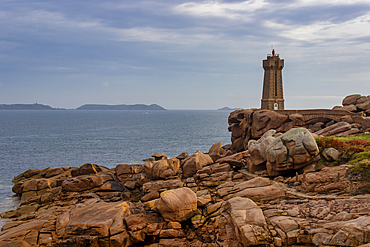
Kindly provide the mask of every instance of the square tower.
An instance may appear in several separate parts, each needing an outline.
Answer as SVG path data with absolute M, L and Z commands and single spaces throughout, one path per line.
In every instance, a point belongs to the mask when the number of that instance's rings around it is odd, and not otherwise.
M 284 110 L 283 86 L 282 83 L 282 70 L 284 66 L 284 60 L 279 58 L 279 54 L 278 56 L 273 49 L 272 55 L 267 55 L 267 59 L 263 61 L 264 77 L 263 86 L 263 90 L 261 104 L 261 109 L 272 110 Z

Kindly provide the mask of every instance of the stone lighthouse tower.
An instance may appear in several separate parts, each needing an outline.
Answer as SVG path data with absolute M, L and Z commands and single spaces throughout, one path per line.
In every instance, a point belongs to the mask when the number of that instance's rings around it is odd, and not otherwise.
M 279 54 L 275 54 L 275 50 L 272 50 L 272 55 L 268 55 L 266 60 L 263 60 L 264 77 L 263 86 L 263 91 L 261 103 L 261 109 L 274 110 L 284 110 L 283 86 L 282 83 L 282 70 L 284 66 L 284 60 L 279 58 Z

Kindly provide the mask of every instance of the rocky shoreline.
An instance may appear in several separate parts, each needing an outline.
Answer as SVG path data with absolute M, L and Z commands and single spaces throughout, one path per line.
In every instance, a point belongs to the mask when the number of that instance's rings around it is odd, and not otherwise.
M 139 165 L 118 165 L 114 170 L 92 164 L 86 164 L 78 168 L 67 167 L 41 170 L 29 170 L 15 178 L 13 192 L 21 196 L 22 204 L 15 210 L 2 213 L 1 218 L 9 218 L 13 221 L 3 226 L 0 236 L 0 246 L 257 246 L 291 246 L 295 245 L 312 246 L 358 246 L 370 242 L 370 198 L 368 194 L 355 196 L 351 194 L 353 183 L 345 176 L 349 165 L 326 167 L 319 171 L 292 176 L 277 177 L 273 180 L 250 173 L 245 167 L 238 168 L 241 162 L 245 162 L 246 152 L 223 156 L 223 149 L 219 143 L 213 146 L 208 154 L 198 152 L 189 156 L 183 154 L 176 158 L 169 159 L 163 154 L 153 155 L 158 160 Z M 200 167 L 193 176 L 183 177 L 189 161 Z M 167 174 L 164 178 L 160 178 L 161 174 Z
M 183 153 L 175 158 L 169 158 L 163 153 L 154 154 L 152 159 L 144 164 L 130 165 L 121 163 L 112 169 L 89 163 L 78 167 L 47 168 L 42 170 L 30 169 L 13 179 L 13 192 L 22 199 L 18 209 L 2 213 L 0 217 L 11 220 L 2 227 L 0 234 L 0 247 L 11 246 L 93 246 L 151 246 L 200 246 L 342 246 L 370 246 L 370 198 L 367 173 L 370 156 L 366 148 L 370 143 L 365 141 L 350 149 L 344 149 L 344 144 L 327 139 L 318 140 L 305 128 L 296 128 L 292 125 L 290 129 L 283 131 L 272 128 L 266 131 L 256 140 L 250 139 L 241 151 L 234 149 L 235 145 L 214 144 L 207 153 L 197 152 L 193 154 Z M 359 168 L 363 173 L 352 170 L 359 164 L 364 164 Z

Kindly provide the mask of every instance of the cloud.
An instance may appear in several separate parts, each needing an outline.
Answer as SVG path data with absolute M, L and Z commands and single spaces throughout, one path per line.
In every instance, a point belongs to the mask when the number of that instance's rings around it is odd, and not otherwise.
M 246 1 L 234 3 L 225 3 L 217 1 L 206 1 L 198 3 L 194 2 L 188 2 L 179 5 L 173 8 L 177 13 L 184 14 L 201 17 L 220 17 L 230 19 L 235 19 L 250 20 L 246 14 L 250 13 L 257 10 L 264 8 L 268 3 L 263 0 L 253 0 L 249 1 Z
M 328 92 L 332 95 L 341 95 L 349 90 L 364 91 L 368 90 L 366 82 L 369 78 L 367 61 L 370 48 L 370 5 L 369 1 L 349 0 L 332 1 L 312 0 L 252 0 L 248 1 L 226 0 L 203 1 L 199 0 L 152 0 L 91 2 L 85 1 L 28 1 L 20 0 L 15 2 L 5 1 L 0 11 L 0 79 L 7 85 L 29 85 L 47 81 L 51 89 L 57 82 L 59 88 L 64 87 L 77 84 L 82 88 L 92 89 L 87 98 L 95 92 L 99 94 L 102 87 L 130 84 L 121 90 L 137 101 L 145 89 L 155 102 L 159 94 L 172 88 L 174 96 L 181 91 L 183 101 L 174 97 L 168 105 L 187 107 L 189 99 L 194 99 L 194 90 L 183 90 L 196 87 L 198 92 L 214 93 L 226 105 L 234 99 L 240 104 L 259 103 L 263 72 L 260 62 L 269 51 L 271 42 L 285 61 L 284 75 L 289 86 L 286 91 L 293 95 L 315 95 Z M 191 100 L 194 108 L 202 103 L 199 95 L 199 102 Z M 307 104 L 301 97 L 295 100 Z M 87 94 L 82 90 L 75 94 Z M 11 94 L 4 92 L 1 97 Z M 166 97 L 162 97 L 163 101 L 170 100 Z
M 342 5 L 350 5 L 360 3 L 367 3 L 367 1 L 363 0 L 333 0 L 329 1 L 315 0 L 299 0 L 295 2 L 295 5 L 302 6 L 324 6 L 331 5 L 329 6 Z
M 341 41 L 346 40 L 348 41 L 364 37 L 368 37 L 370 34 L 370 29 L 368 28 L 370 23 L 370 15 L 364 15 L 348 21 L 339 24 L 335 24 L 329 21 L 321 22 L 314 22 L 308 25 L 290 25 L 273 22 L 268 20 L 263 23 L 268 28 L 274 30 L 277 35 L 294 40 L 309 42 L 326 42 L 332 40 L 336 41 L 340 39 Z
M 240 37 L 244 37 L 261 39 L 268 37 L 277 37 L 306 42 L 322 42 L 334 37 L 345 36 L 357 39 L 370 34 L 368 27 L 369 17 L 368 13 L 358 16 L 354 14 L 365 10 L 352 9 L 351 13 L 356 17 L 338 25 L 332 22 L 339 13 L 331 12 L 330 8 L 338 8 L 338 6 L 352 6 L 365 3 L 361 1 L 336 1 L 336 5 L 319 1 L 291 1 L 283 3 L 278 3 L 261 0 L 234 2 L 211 1 L 189 2 L 169 6 L 152 1 L 117 5 L 109 2 L 103 6 L 111 11 L 114 5 L 125 11 L 134 11 L 148 9 L 148 5 L 154 8 L 156 12 L 163 13 L 162 18 L 166 20 L 177 19 L 181 16 L 186 17 L 181 24 L 171 26 L 160 21 L 159 16 L 139 16 L 133 17 L 128 21 L 122 16 L 124 25 L 118 24 L 120 19 L 114 15 L 105 19 L 84 15 L 76 15 L 72 16 L 64 12 L 41 9 L 26 8 L 19 11 L 9 10 L 0 12 L 0 20 L 6 28 L 8 33 L 20 32 L 35 37 L 43 37 L 47 40 L 57 40 L 67 42 L 85 42 L 89 43 L 109 41 L 114 42 L 138 42 L 169 43 L 183 45 L 195 44 L 203 42 L 230 40 Z M 311 15 L 320 11 L 317 6 L 330 9 L 326 12 L 332 13 L 323 21 L 321 15 Z M 300 16 L 310 16 L 311 20 L 300 25 Z M 211 18 L 218 18 L 233 21 L 230 23 L 218 21 L 214 22 Z M 202 18 L 197 20 L 195 25 L 189 22 L 194 16 Z M 155 18 L 150 23 L 146 18 Z M 292 13 L 300 13 L 298 17 L 291 14 Z
M 125 29 L 121 28 L 106 28 L 107 31 L 109 31 L 117 37 L 115 38 L 119 41 L 130 41 L 153 42 L 159 42 L 168 43 L 180 40 L 180 36 L 183 36 L 175 32 L 172 32 L 168 30 L 164 29 L 147 27 L 141 28 L 143 27 L 138 27 L 136 28 Z
M 6 28 L 8 34 L 22 33 L 22 35 L 29 35 L 33 37 L 43 37 L 44 41 L 53 40 L 67 42 L 69 43 L 80 42 L 92 43 L 100 40 L 104 41 L 108 40 L 118 42 L 144 42 L 165 43 L 188 44 L 196 42 L 200 42 L 207 40 L 214 39 L 215 35 L 203 33 L 204 29 L 195 28 L 179 30 L 167 28 L 156 27 L 154 22 L 147 26 L 119 27 L 112 25 L 108 22 L 103 20 L 85 17 L 69 17 L 64 13 L 56 11 L 42 10 L 23 10 L 22 12 L 0 11 L 0 20 Z M 3 41 L 0 46 L 10 45 Z

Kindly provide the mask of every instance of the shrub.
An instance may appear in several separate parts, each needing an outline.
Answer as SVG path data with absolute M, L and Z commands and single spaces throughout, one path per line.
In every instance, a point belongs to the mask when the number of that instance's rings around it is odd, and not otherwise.
M 332 147 L 336 149 L 340 152 L 341 157 L 345 158 L 346 159 L 351 159 L 352 156 L 357 153 L 364 152 L 366 148 L 370 148 L 370 141 L 364 140 L 350 140 L 342 141 L 338 139 L 331 137 L 324 137 L 320 138 L 317 138 L 316 141 L 318 146 L 320 150 L 320 152 L 326 148 L 328 148 Z

